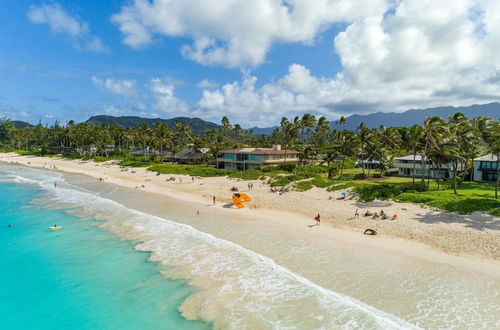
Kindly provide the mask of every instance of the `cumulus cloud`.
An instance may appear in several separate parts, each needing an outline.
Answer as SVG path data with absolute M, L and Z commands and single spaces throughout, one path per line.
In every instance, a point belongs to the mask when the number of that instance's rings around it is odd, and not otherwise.
M 48 25 L 49 29 L 56 34 L 62 34 L 67 36 L 72 40 L 73 45 L 77 48 L 95 52 L 103 52 L 107 51 L 107 47 L 102 42 L 99 38 L 91 34 L 87 23 L 77 17 L 72 16 L 67 12 L 58 4 L 46 4 L 42 5 L 31 5 L 27 14 L 29 21 L 35 24 L 43 24 Z
M 91 80 L 95 86 L 102 89 L 115 94 L 128 97 L 132 97 L 137 95 L 136 84 L 134 80 L 117 80 L 109 78 L 107 79 L 100 79 L 92 75 Z
M 189 108 L 187 104 L 182 100 L 176 97 L 174 92 L 175 90 L 175 86 L 167 81 L 160 78 L 152 78 L 150 82 L 150 89 L 155 100 L 157 109 L 169 114 L 172 115 L 184 114 L 188 112 Z
M 203 79 L 203 80 L 197 83 L 196 86 L 199 88 L 213 89 L 219 87 L 219 83 L 207 79 Z
M 275 43 L 299 43 L 312 44 L 317 34 L 336 22 L 351 22 L 360 18 L 383 14 L 387 9 L 386 0 L 292 0 L 286 1 L 274 0 L 135 0 L 130 4 L 122 7 L 120 12 L 111 17 L 124 35 L 123 42 L 131 47 L 139 48 L 151 43 L 156 36 L 181 37 L 190 38 L 193 42 L 182 47 L 181 52 L 185 57 L 205 65 L 222 65 L 228 67 L 240 67 L 255 66 L 264 62 L 271 46 Z
M 342 64 L 342 70 L 333 77 L 319 77 L 312 75 L 306 67 L 298 64 L 291 65 L 286 75 L 280 79 L 256 88 L 257 78 L 247 74 L 239 81 L 228 83 L 215 90 L 205 90 L 195 110 L 199 115 L 204 114 L 215 118 L 225 114 L 242 123 L 248 123 L 248 114 L 252 112 L 252 124 L 268 125 L 276 123 L 282 115 L 291 116 L 306 112 L 332 117 L 357 113 L 401 111 L 411 108 L 422 108 L 446 105 L 455 106 L 500 101 L 500 57 L 496 55 L 500 50 L 500 2 L 491 0 L 403 0 L 394 3 L 392 10 L 386 13 L 357 18 L 335 37 L 334 46 Z

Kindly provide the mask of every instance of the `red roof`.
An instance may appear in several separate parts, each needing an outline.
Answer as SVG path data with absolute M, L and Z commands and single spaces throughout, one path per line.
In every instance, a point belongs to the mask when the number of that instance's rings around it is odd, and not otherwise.
M 246 151 L 241 149 L 224 149 L 219 151 L 219 153 L 245 154 L 263 155 L 284 154 L 299 154 L 299 152 L 294 150 L 284 150 L 264 149 L 260 149 L 256 148 L 256 149 L 250 151 Z

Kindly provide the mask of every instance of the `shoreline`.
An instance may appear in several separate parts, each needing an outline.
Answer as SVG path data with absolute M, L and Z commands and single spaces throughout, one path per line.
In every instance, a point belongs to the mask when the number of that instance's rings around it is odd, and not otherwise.
M 310 238 L 314 231 L 314 239 L 331 240 L 351 246 L 377 250 L 436 263 L 458 266 L 500 277 L 500 263 L 496 257 L 469 254 L 465 252 L 452 254 L 418 240 L 401 237 L 384 231 L 375 237 L 363 235 L 359 228 L 348 223 L 342 225 L 338 219 L 330 219 L 321 209 L 323 221 L 320 227 L 308 227 L 314 223 L 311 214 L 308 218 L 304 213 L 310 213 L 299 202 L 296 209 L 284 210 L 279 204 L 280 197 L 297 196 L 301 200 L 301 193 L 308 197 L 312 194 L 296 192 L 288 193 L 283 196 L 267 193 L 267 185 L 255 183 L 255 191 L 246 192 L 254 198 L 247 208 L 241 209 L 227 208 L 231 194 L 228 190 L 225 197 L 217 199 L 217 205 L 213 208 L 208 192 L 214 184 L 220 187 L 214 193 L 220 196 L 225 189 L 221 186 L 227 187 L 244 184 L 248 182 L 225 178 L 198 178 L 193 181 L 188 175 L 156 175 L 141 168 L 136 168 L 136 173 L 122 172 L 117 165 L 87 161 L 25 156 L 13 154 L 0 154 L 0 161 L 5 163 L 16 162 L 22 165 L 39 168 L 56 166 L 58 172 L 86 175 L 96 179 L 103 178 L 104 182 L 131 189 L 130 193 L 153 194 L 160 201 L 163 195 L 173 200 L 182 201 L 183 209 L 179 214 L 186 216 L 193 215 L 200 209 L 202 216 L 239 218 L 259 222 L 271 223 L 284 231 L 293 232 L 294 234 Z M 488 236 L 493 250 L 500 239 L 500 233 L 489 229 Z M 266 204 L 262 202 L 268 196 L 278 200 L 276 210 L 265 208 Z M 183 183 L 164 182 L 165 177 L 183 177 Z M 381 220 L 361 219 L 369 223 L 366 227 L 378 225 Z M 463 234 L 466 238 L 477 229 L 464 227 Z M 337 205 L 353 206 L 343 201 L 335 201 Z M 133 188 L 144 184 L 145 188 Z M 335 192 L 324 192 L 324 196 Z M 360 203 L 353 203 L 357 206 L 361 209 Z M 400 209 L 408 204 L 400 204 Z M 471 239 L 470 244 L 478 243 Z M 306 197 L 304 203 L 309 202 Z M 418 206 L 411 205 L 418 208 L 424 209 Z

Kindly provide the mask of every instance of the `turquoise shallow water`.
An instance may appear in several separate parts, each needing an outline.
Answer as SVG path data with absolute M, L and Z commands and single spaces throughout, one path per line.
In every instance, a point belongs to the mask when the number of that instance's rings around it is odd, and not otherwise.
M 29 202 L 43 192 L 36 186 L 0 181 L 0 329 L 208 329 L 209 325 L 184 319 L 178 311 L 178 307 L 193 289 L 180 282 L 167 279 L 160 274 L 160 265 L 146 261 L 150 254 L 133 250 L 133 243 L 120 240 L 110 233 L 96 226 L 97 221 L 80 221 L 77 217 L 60 210 L 51 210 Z M 63 225 L 63 230 L 59 232 L 49 232 L 48 227 L 54 224 Z M 7 227 L 9 223 L 13 224 L 12 228 Z

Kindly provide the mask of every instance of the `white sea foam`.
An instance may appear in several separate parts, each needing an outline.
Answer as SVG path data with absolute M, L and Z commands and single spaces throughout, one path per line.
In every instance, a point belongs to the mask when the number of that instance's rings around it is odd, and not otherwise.
M 172 267 L 170 273 L 175 276 L 180 276 L 202 290 L 188 298 L 183 306 L 183 311 L 189 318 L 201 317 L 219 327 L 238 328 L 272 328 L 276 329 L 297 328 L 331 328 L 406 329 L 417 327 L 395 316 L 379 310 L 356 299 L 319 286 L 308 279 L 276 263 L 272 259 L 254 252 L 234 243 L 197 230 L 190 226 L 130 209 L 114 201 L 97 196 L 68 185 L 60 176 L 43 174 L 38 171 L 17 173 L 11 178 L 15 181 L 36 184 L 50 192 L 54 200 L 68 207 L 80 207 L 83 211 L 108 220 L 108 228 L 120 234 L 137 233 L 149 239 L 136 247 L 140 250 L 152 252 L 151 259 Z M 54 180 L 58 180 L 58 187 L 54 188 Z

